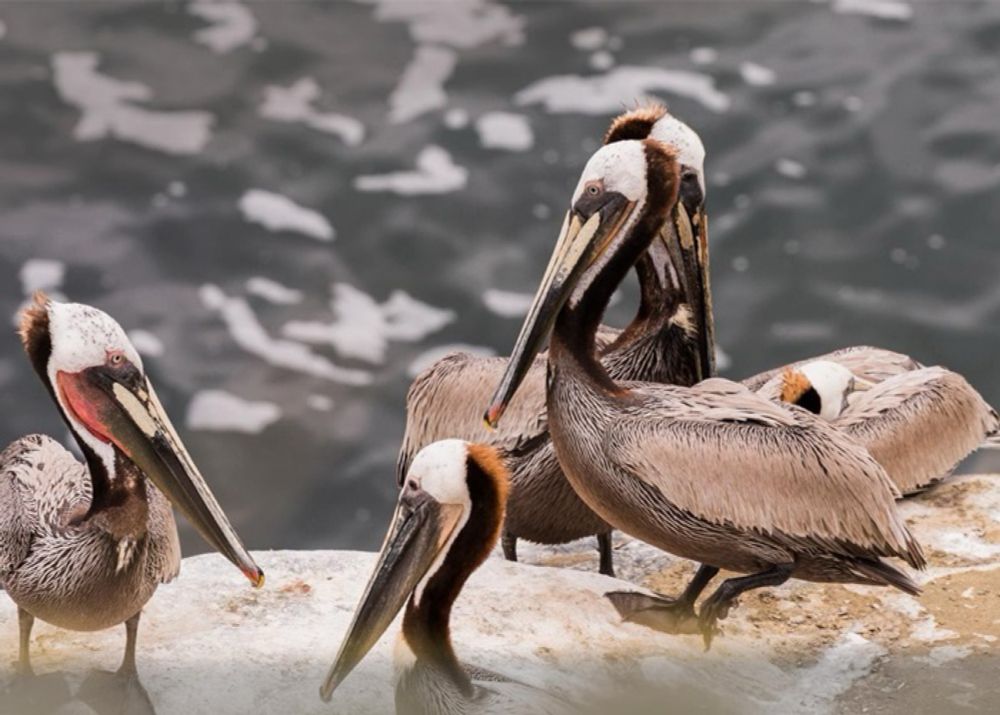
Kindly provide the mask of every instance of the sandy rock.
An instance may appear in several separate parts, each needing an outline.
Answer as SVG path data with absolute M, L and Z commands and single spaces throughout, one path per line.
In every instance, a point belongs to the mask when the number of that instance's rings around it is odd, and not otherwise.
M 1000 548 L 1000 481 L 993 477 L 962 477 L 904 504 L 904 513 L 931 556 L 931 569 L 920 577 L 926 591 L 920 599 L 878 588 L 796 583 L 748 594 L 723 624 L 724 633 L 705 654 L 699 637 L 666 635 L 620 621 L 602 593 L 631 585 L 595 574 L 596 552 L 589 540 L 556 550 L 525 546 L 522 558 L 571 568 L 507 563 L 495 556 L 472 577 L 453 614 L 453 638 L 460 659 L 591 704 L 626 691 L 653 711 L 665 696 L 683 711 L 812 713 L 837 711 L 841 701 L 877 703 L 891 682 L 939 667 L 954 667 L 966 659 L 988 659 L 1000 632 L 1000 571 L 995 550 Z M 326 706 L 318 698 L 318 686 L 339 645 L 374 560 L 373 554 L 334 551 L 290 552 L 257 553 L 268 580 L 260 592 L 245 586 L 239 573 L 216 554 L 187 558 L 176 582 L 161 588 L 146 609 L 141 627 L 138 660 L 143 682 L 159 715 L 195 713 L 392 713 L 391 654 L 398 627 L 393 627 Z M 74 690 L 91 669 L 115 669 L 123 651 L 124 629 L 77 634 L 38 623 L 32 645 L 36 672 L 65 672 Z M 662 592 L 677 592 L 692 567 L 620 536 L 616 555 L 620 572 Z M 0 659 L 12 662 L 17 655 L 17 618 L 12 602 L 0 599 Z M 70 702 L 63 712 L 90 712 Z

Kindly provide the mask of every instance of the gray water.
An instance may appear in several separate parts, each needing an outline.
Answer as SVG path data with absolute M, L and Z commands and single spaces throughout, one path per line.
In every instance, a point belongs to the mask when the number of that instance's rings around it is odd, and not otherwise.
M 828 3 L 482 3 L 472 9 L 383 3 L 247 3 L 231 17 L 212 21 L 184 4 L 0 3 L 0 315 L 12 317 L 32 287 L 97 305 L 135 332 L 149 373 L 199 465 L 250 547 L 376 547 L 395 496 L 394 467 L 413 362 L 429 350 L 459 343 L 504 355 L 519 328 L 518 295 L 535 290 L 578 173 L 615 112 L 648 96 L 658 98 L 700 132 L 709 151 L 707 170 L 718 336 L 728 376 L 736 377 L 847 344 L 873 343 L 961 371 L 995 404 L 1000 403 L 1000 374 L 995 366 L 1000 335 L 1000 119 L 1000 3 L 890 3 L 889 19 L 838 11 Z M 66 430 L 24 358 L 11 328 L 0 336 L 1 441 L 39 430 L 64 439 Z M 269 230 L 241 213 L 241 200 L 251 190 L 274 192 L 312 211 L 301 230 Z M 223 431 L 210 430 L 192 403 L 208 389 L 257 404 L 221 412 Z M 248 339 L 298 363 L 282 367 L 247 349 L 245 331 L 259 322 L 265 332 Z M 627 321 L 635 293 L 628 285 L 609 321 Z M 268 301 L 252 278 L 264 278 L 291 289 Z M 362 179 L 413 170 L 419 157 L 433 176 Z M 308 330 L 333 335 L 325 344 L 287 342 Z M 996 455 L 985 455 L 965 470 L 1000 469 Z M 382 307 L 398 289 L 420 304 L 399 299 Z M 583 88 L 568 85 L 567 74 L 588 79 Z M 187 553 L 204 548 L 186 532 Z

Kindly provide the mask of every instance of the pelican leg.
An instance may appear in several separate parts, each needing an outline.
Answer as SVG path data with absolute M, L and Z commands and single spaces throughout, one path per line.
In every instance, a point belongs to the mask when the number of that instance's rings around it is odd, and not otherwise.
M 517 536 L 509 532 L 505 524 L 501 538 L 502 547 L 505 559 L 509 561 L 516 562 L 518 561 L 517 554 Z
M 779 564 L 759 573 L 725 580 L 714 593 L 703 602 L 699 616 L 699 627 L 704 639 L 706 652 L 710 647 L 712 640 L 718 632 L 717 621 L 726 618 L 735 600 L 744 592 L 761 587 L 780 585 L 789 579 L 794 568 L 794 563 Z
M 643 625 L 666 633 L 677 634 L 685 633 L 690 634 L 699 632 L 698 621 L 694 608 L 696 600 L 710 581 L 719 571 L 718 567 L 702 564 L 682 594 L 676 598 L 625 591 L 611 592 L 604 594 L 612 603 L 624 620 Z
M 124 657 L 121 665 L 117 672 L 118 675 L 128 677 L 137 677 L 136 659 L 135 659 L 137 636 L 137 632 L 141 611 L 125 621 L 126 633 L 126 645 Z
M 19 657 L 17 669 L 18 676 L 33 676 L 34 672 L 30 662 L 30 637 L 34 622 L 34 616 L 23 608 L 18 607 L 19 633 L 20 638 L 19 643 Z
M 600 560 L 599 573 L 612 577 L 615 577 L 613 558 L 613 553 L 612 532 L 602 533 L 597 535 L 598 547 Z

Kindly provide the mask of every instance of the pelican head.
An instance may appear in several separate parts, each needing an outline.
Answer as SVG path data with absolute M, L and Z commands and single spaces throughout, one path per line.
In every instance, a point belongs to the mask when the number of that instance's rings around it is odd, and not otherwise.
M 667 111 L 665 105 L 653 104 L 624 113 L 613 121 L 605 137 L 605 143 L 652 138 L 668 146 L 674 151 L 680 174 L 679 198 L 660 234 L 661 241 L 653 241 L 649 250 L 661 284 L 666 282 L 664 271 L 671 270 L 671 283 L 681 288 L 681 300 L 690 305 L 698 334 L 703 339 L 700 346 L 702 378 L 707 378 L 715 374 L 714 334 L 709 273 L 708 222 L 705 205 L 706 187 L 704 168 L 706 153 L 701 137 L 687 124 Z M 659 296 L 654 296 L 653 302 L 659 301 Z
M 87 458 L 94 484 L 94 496 L 88 517 L 111 500 L 115 491 L 126 488 L 118 469 L 119 460 L 128 460 L 156 485 L 214 548 L 236 565 L 256 585 L 262 585 L 263 573 L 244 547 L 171 424 L 144 371 L 142 360 L 120 325 L 107 314 L 91 306 L 53 301 L 40 293 L 21 316 L 19 331 L 27 354 Z
M 504 376 L 485 417 L 488 424 L 495 426 L 565 305 L 577 314 L 600 314 L 617 284 L 617 279 L 609 281 L 603 271 L 610 266 L 617 275 L 633 264 L 659 233 L 677 201 L 679 179 L 674 154 L 668 146 L 654 139 L 620 141 L 601 147 L 587 162 L 574 193 L 553 253 L 519 336 Z
M 853 393 L 870 389 L 872 383 L 857 377 L 846 366 L 830 361 L 818 360 L 785 370 L 782 380 L 781 400 L 804 408 L 829 421 L 837 419 L 847 407 L 849 398 Z
M 319 691 L 325 702 L 368 652 L 408 601 L 403 637 L 416 655 L 432 658 L 443 650 L 451 654 L 447 631 L 451 605 L 470 574 L 487 558 L 499 535 L 507 493 L 507 472 L 493 448 L 453 439 L 432 443 L 417 453 L 406 476 L 388 534 L 385 539 L 375 567 L 335 661 Z

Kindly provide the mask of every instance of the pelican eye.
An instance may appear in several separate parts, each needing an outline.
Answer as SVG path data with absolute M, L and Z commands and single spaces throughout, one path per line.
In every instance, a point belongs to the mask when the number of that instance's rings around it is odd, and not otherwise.
M 124 364 L 125 360 L 124 355 L 119 352 L 116 352 L 109 354 L 108 359 L 109 364 L 115 367 L 119 367 Z
M 596 184 L 591 184 L 586 187 L 587 193 L 592 196 L 598 196 L 601 192 L 601 187 Z

